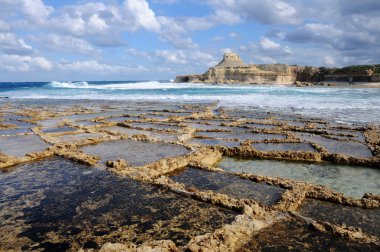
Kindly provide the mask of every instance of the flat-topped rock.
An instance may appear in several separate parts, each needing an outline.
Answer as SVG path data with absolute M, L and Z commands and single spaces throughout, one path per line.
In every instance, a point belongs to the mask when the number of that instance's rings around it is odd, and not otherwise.
M 245 67 L 247 66 L 237 53 L 228 52 L 226 53 L 224 53 L 223 60 L 216 65 L 216 67 Z

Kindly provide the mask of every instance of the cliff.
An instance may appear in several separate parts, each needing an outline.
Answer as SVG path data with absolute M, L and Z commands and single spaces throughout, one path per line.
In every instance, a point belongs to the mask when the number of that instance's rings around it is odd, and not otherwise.
M 291 84 L 301 82 L 334 82 L 338 81 L 349 82 L 380 82 L 380 65 L 373 65 L 351 66 L 340 68 L 334 68 L 302 66 L 278 64 L 247 65 L 236 53 L 225 53 L 222 60 L 216 65 L 203 74 L 177 76 L 175 82 L 179 83 L 183 82 L 216 84 Z
M 192 75 L 177 76 L 175 82 L 207 83 L 214 84 L 223 83 L 236 84 L 234 83 L 253 84 L 277 83 L 282 84 L 292 84 L 296 79 L 296 75 L 293 69 L 286 65 L 277 64 L 275 65 L 248 65 L 244 63 L 240 56 L 234 53 L 225 53 L 223 59 L 216 66 L 212 67 L 204 74 Z

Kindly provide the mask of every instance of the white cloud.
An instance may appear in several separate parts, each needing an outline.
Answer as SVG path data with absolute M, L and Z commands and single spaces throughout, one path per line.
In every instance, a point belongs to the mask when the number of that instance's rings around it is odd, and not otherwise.
M 41 70 L 50 70 L 53 68 L 53 64 L 50 61 L 43 57 L 19 56 L 21 55 L 0 55 L 0 69 L 1 69 L 12 72 L 29 72 Z
M 262 37 L 259 42 L 258 45 L 259 50 L 266 56 L 270 55 L 272 56 L 279 57 L 288 56 L 292 54 L 292 50 L 287 46 L 283 46 L 265 37 Z
M 328 66 L 332 66 L 336 65 L 336 63 L 335 59 L 331 56 L 326 55 L 325 57 L 324 55 L 324 64 Z
M 273 41 L 269 39 L 264 37 L 265 38 L 261 38 L 259 42 L 260 45 L 263 50 L 272 50 L 277 49 L 281 47 L 280 44 L 276 43 Z
M 265 64 L 274 64 L 278 62 L 276 60 L 272 58 L 267 56 L 262 56 L 258 55 L 254 58 L 259 62 Z
M 240 19 L 241 20 L 251 20 L 266 24 L 297 24 L 301 22 L 297 13 L 297 9 L 293 6 L 284 1 L 280 0 L 242 0 L 238 1 L 234 0 L 208 0 L 208 3 L 218 12 L 222 12 L 224 16 L 228 17 L 228 20 L 235 22 Z
M 122 8 L 116 5 L 108 5 L 98 2 L 94 3 L 88 2 L 90 3 L 69 6 L 65 6 L 57 12 L 55 16 L 53 17 L 45 24 L 45 28 L 51 30 L 52 32 L 56 32 L 68 34 L 75 36 L 97 35 L 105 37 L 110 34 L 120 33 L 122 29 L 127 30 L 123 18 L 123 13 L 120 12 Z
M 150 52 L 142 51 L 132 48 L 126 50 L 127 54 L 132 56 L 141 57 L 157 64 L 161 67 L 168 67 L 164 64 L 179 64 L 183 65 L 188 64 L 193 66 L 197 65 L 206 66 L 210 65 L 211 63 L 215 63 L 215 59 L 214 55 L 198 50 L 157 50 Z
M 0 50 L 7 54 L 16 54 L 20 55 L 31 54 L 33 51 L 32 46 L 28 45 L 23 39 L 17 37 L 15 34 L 11 33 L 0 33 Z
M 231 32 L 230 34 L 229 32 L 229 37 L 234 38 L 240 37 L 238 36 L 240 35 L 234 32 Z
M 193 49 L 198 47 L 198 45 L 192 41 L 192 39 L 188 36 L 188 32 L 182 24 L 173 18 L 163 17 L 165 16 L 161 16 L 157 18 L 159 22 L 160 22 L 161 26 L 160 36 L 161 40 L 166 41 L 173 45 L 174 47 L 182 49 Z
M 89 19 L 88 24 L 89 28 L 98 31 L 103 31 L 108 29 L 110 27 L 106 24 L 105 20 L 101 19 L 98 14 L 93 14 Z
M 21 8 L 23 12 L 29 19 L 38 23 L 42 23 L 46 21 L 46 20 L 54 10 L 54 8 L 50 6 L 45 5 L 42 0 L 21 0 L 17 1 L 17 0 L 14 2 L 20 2 Z
M 155 52 L 154 50 L 154 55 L 159 58 L 163 60 L 164 62 L 169 63 L 180 64 L 184 64 L 188 63 L 188 60 L 186 55 L 183 51 L 179 50 L 156 50 Z
M 38 38 L 43 47 L 48 48 L 48 49 L 60 52 L 71 53 L 77 53 L 87 55 L 98 56 L 100 53 L 100 51 L 96 49 L 90 44 L 86 41 L 82 39 L 77 38 L 70 36 L 61 36 L 54 34 L 50 34 L 46 36 L 42 36 Z
M 157 20 L 154 11 L 150 8 L 148 3 L 144 0 L 126 0 L 124 3 L 127 15 L 131 20 L 133 26 L 137 29 L 141 27 L 145 29 L 150 31 L 159 32 L 161 27 L 159 22 Z
M 240 17 L 231 12 L 227 10 L 219 9 L 218 9 L 214 11 L 214 12 L 207 16 L 203 17 L 187 17 L 182 19 L 184 20 L 180 20 L 182 26 L 183 26 L 190 30 L 206 30 L 218 25 L 222 24 L 231 25 L 240 23 L 242 21 Z
M 88 73 L 106 74 L 119 73 L 143 72 L 148 71 L 148 69 L 142 66 L 133 66 L 113 65 L 101 63 L 100 63 L 94 60 L 89 60 L 85 61 L 76 61 L 72 62 L 62 61 L 58 63 L 58 69 L 66 71 L 70 71 Z
M 54 8 L 50 6 L 44 4 L 42 0 L 0 0 L 0 16 L 4 18 L 5 17 L 13 16 L 17 13 L 21 13 L 23 17 L 27 20 L 32 23 L 41 24 L 45 22 L 50 15 L 54 12 Z

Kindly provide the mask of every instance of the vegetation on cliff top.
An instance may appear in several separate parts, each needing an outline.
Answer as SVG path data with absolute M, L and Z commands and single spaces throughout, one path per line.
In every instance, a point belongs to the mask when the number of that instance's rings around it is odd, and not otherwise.
M 380 64 L 375 64 L 377 65 L 357 65 L 349 66 L 338 69 L 333 73 L 336 74 L 380 74 Z

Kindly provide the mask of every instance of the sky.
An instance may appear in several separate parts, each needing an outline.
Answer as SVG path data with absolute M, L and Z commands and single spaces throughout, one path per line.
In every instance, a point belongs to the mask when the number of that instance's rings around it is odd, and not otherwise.
M 380 63 L 380 0 L 183 0 L 68 0 L 64 1 L 50 0 L 0 0 L 0 81 L 54 81 L 107 80 L 165 80 L 174 79 L 176 75 L 202 73 L 222 59 L 223 53 L 231 51 L 239 54 L 246 63 L 255 64 L 279 63 L 316 66 L 340 67 L 348 65 Z

